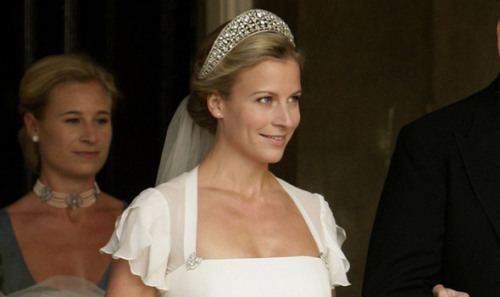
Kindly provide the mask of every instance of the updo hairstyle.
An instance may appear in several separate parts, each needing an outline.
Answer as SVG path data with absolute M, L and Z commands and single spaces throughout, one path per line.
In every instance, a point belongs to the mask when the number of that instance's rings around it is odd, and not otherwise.
M 217 92 L 225 99 L 229 98 L 232 87 L 239 73 L 268 59 L 276 59 L 283 60 L 291 58 L 298 62 L 301 67 L 303 59 L 301 55 L 287 37 L 279 33 L 273 32 L 261 32 L 251 35 L 244 39 L 228 53 L 210 74 L 203 79 L 199 79 L 198 75 L 215 40 L 220 32 L 226 24 L 224 24 L 211 34 L 207 36 L 199 50 L 196 58 L 191 77 L 191 90 L 187 108 L 190 115 L 197 124 L 202 127 L 208 129 L 211 133 L 215 133 L 217 121 L 208 110 L 207 99 L 210 94 Z

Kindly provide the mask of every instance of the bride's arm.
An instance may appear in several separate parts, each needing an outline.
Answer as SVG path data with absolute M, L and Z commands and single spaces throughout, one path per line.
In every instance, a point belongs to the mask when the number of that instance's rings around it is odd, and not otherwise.
M 128 261 L 120 259 L 118 260 L 114 260 L 111 275 L 106 292 L 106 297 L 154 297 L 156 292 L 155 288 L 147 286 L 143 283 L 140 277 L 132 274 L 129 266 Z

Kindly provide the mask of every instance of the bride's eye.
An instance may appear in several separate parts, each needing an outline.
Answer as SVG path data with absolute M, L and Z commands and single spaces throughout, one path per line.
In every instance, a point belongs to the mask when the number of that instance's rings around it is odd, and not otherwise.
M 260 97 L 262 98 L 258 98 L 257 101 L 259 103 L 263 104 L 267 104 L 271 102 L 272 100 L 272 98 L 270 97 Z
M 301 95 L 294 95 L 296 96 L 292 96 L 288 98 L 288 101 L 292 103 L 298 103 L 300 101 Z

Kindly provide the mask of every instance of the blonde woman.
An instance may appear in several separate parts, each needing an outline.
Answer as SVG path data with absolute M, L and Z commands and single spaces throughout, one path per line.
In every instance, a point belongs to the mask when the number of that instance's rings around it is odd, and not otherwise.
M 269 164 L 279 162 L 287 145 L 300 121 L 299 103 L 302 92 L 300 77 L 302 59 L 295 47 L 294 38 L 287 25 L 276 15 L 264 10 L 250 10 L 236 17 L 210 36 L 200 50 L 192 76 L 190 96 L 181 105 L 168 131 L 166 148 L 159 174 L 159 182 L 167 182 L 146 190 L 139 195 L 121 217 L 113 236 L 103 251 L 112 254 L 116 259 L 107 296 L 209 296 L 253 296 L 331 296 L 336 286 L 349 284 L 346 275 L 349 265 L 340 247 L 344 238 L 343 230 L 336 225 L 330 209 L 322 196 L 301 190 L 274 176 L 268 169 Z M 198 156 L 203 156 L 202 161 L 190 168 Z M 210 141 L 209 131 L 214 133 Z
M 2 261 L 0 268 L 3 277 L 0 290 L 7 294 L 29 288 L 27 292 L 51 290 L 54 294 L 60 289 L 59 293 L 65 296 L 65 290 L 79 289 L 85 296 L 102 295 L 107 283 L 111 258 L 99 252 L 99 248 L 107 241 L 113 230 L 114 222 L 124 206 L 121 201 L 101 191 L 96 182 L 96 176 L 107 159 L 112 135 L 112 111 L 118 93 L 112 75 L 86 57 L 67 54 L 46 57 L 34 63 L 26 72 L 20 84 L 20 98 L 19 109 L 24 122 L 20 137 L 26 160 L 37 177 L 33 190 L 0 211 L 0 254 Z

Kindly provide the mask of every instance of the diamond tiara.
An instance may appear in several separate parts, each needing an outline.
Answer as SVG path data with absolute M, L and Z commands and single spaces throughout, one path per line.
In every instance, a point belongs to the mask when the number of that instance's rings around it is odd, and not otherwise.
M 237 16 L 224 27 L 214 42 L 198 75 L 198 79 L 205 79 L 216 67 L 230 51 L 246 38 L 257 33 L 264 32 L 274 32 L 279 33 L 288 38 L 291 43 L 295 46 L 293 34 L 287 24 L 278 16 L 268 11 L 260 9 L 251 9 Z

